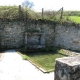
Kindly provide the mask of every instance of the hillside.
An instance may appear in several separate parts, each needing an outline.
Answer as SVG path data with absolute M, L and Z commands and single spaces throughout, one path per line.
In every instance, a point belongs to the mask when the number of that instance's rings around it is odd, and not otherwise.
M 19 17 L 20 13 L 22 18 L 28 18 L 26 19 L 30 18 L 34 18 L 35 16 L 35 12 L 27 8 L 23 8 L 22 6 L 20 12 L 19 10 L 19 6 L 0 6 L 0 18 L 14 19 L 20 18 Z

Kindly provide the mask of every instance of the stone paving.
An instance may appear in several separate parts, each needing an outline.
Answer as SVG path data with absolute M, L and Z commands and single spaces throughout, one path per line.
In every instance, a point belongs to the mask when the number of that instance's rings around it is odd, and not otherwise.
M 54 80 L 54 72 L 50 73 L 44 73 L 39 70 L 28 61 L 26 60 L 22 60 L 22 57 L 14 50 L 9 50 L 3 53 L 2 54 L 1 58 L 0 59 L 0 80 Z

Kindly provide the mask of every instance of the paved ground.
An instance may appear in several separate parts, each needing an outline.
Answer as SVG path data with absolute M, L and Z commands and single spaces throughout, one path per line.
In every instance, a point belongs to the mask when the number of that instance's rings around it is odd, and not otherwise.
M 2 52 L 2 57 L 0 59 L 0 80 L 54 80 L 54 73 L 53 72 L 48 74 L 48 73 L 43 74 L 45 73 L 43 73 L 34 66 L 29 62 L 26 60 L 22 60 L 21 56 L 18 54 L 17 53 L 17 52 L 13 50 L 8 50 L 10 51 L 7 51 L 3 53 Z

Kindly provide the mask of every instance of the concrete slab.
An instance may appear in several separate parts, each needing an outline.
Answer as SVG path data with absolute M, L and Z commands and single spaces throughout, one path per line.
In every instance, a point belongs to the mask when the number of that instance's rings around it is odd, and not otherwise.
M 39 70 L 28 61 L 26 60 L 22 60 L 22 57 L 14 50 L 9 50 L 3 53 L 2 54 L 1 58 L 0 59 L 0 80 L 54 80 L 54 72 L 50 73 L 44 73 Z

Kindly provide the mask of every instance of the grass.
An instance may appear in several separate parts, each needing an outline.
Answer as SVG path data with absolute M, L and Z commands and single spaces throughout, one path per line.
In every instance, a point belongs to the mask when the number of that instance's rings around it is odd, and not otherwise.
M 28 56 L 24 54 L 21 54 L 18 50 L 17 53 L 21 55 L 23 60 L 27 60 L 28 58 Z
M 78 16 L 70 16 L 71 21 L 78 23 L 80 23 L 80 17 Z
M 65 17 L 65 16 L 63 17 L 70 21 L 77 23 L 80 23 L 80 17 L 78 16 L 71 16 Z
M 3 19 L 3 18 L 10 19 L 18 19 L 19 17 L 19 6 L 13 5 L 15 6 L 0 6 L 0 18 Z M 21 5 L 21 12 L 20 13 L 23 20 L 23 18 L 28 19 L 35 19 L 36 17 L 35 12 L 32 10 L 27 8 L 23 8 Z
M 22 59 L 25 60 L 29 59 L 28 58 L 28 56 L 26 55 L 22 55 Z
M 57 49 L 58 50 L 54 50 L 54 52 L 42 52 L 32 53 L 28 53 L 24 54 L 27 55 L 27 60 L 28 59 L 34 63 L 38 65 L 37 66 L 41 67 L 42 68 L 46 71 L 49 72 L 54 70 L 55 60 L 56 58 L 60 58 L 68 55 L 64 54 L 66 53 L 61 50 Z M 24 60 L 26 57 L 26 56 L 23 56 Z

